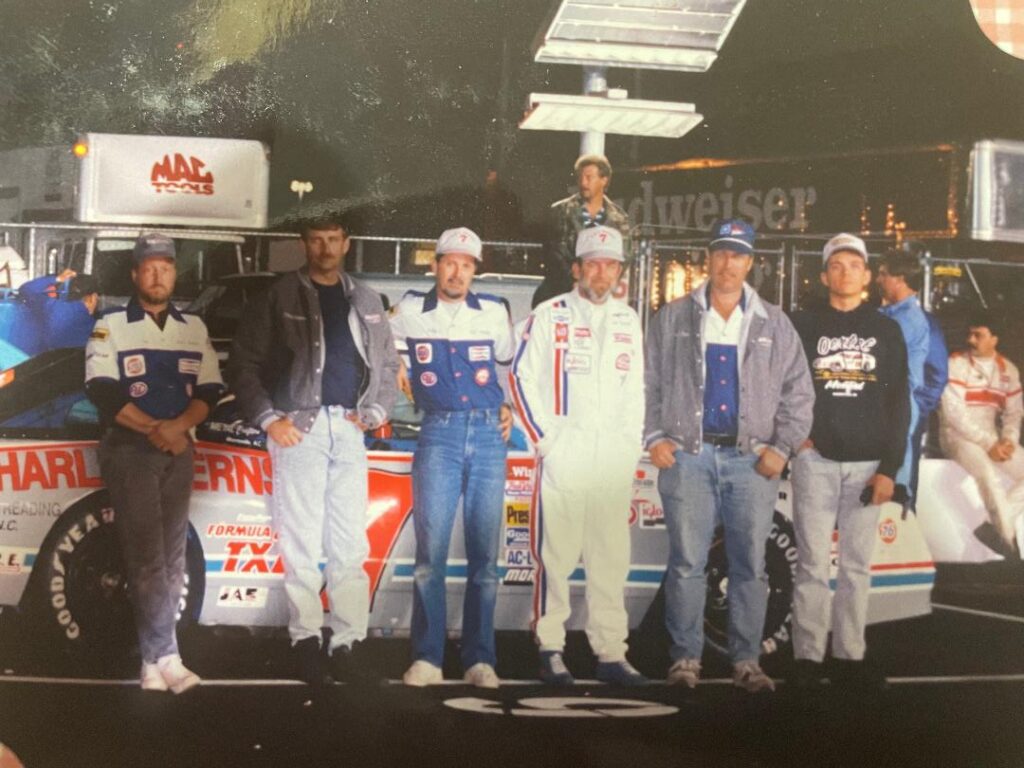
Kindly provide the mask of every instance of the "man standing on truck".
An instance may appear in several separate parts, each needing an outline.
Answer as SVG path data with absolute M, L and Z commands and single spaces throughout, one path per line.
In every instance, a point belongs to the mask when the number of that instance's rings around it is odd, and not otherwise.
M 569 579 L 582 558 L 586 570 L 587 636 L 598 661 L 596 673 L 599 680 L 620 685 L 642 685 L 648 681 L 626 660 L 628 625 L 624 591 L 630 566 L 629 513 L 635 472 L 642 450 L 641 439 L 644 406 L 642 337 L 638 315 L 629 305 L 611 298 L 623 268 L 622 234 L 616 229 L 599 225 L 580 232 L 575 250 L 577 260 L 572 269 L 578 287 L 535 308 L 523 331 L 510 374 L 510 386 L 519 416 L 540 457 L 536 468 L 531 549 L 535 563 L 533 628 L 540 651 L 540 677 L 548 685 L 570 685 L 575 682 L 563 659 L 565 624 L 571 612 Z
M 413 662 L 402 678 L 406 685 L 419 686 L 441 683 L 446 636 L 446 581 L 449 545 L 459 500 L 463 499 L 463 525 L 467 563 L 461 648 L 465 681 L 482 688 L 497 688 L 494 618 L 498 584 L 497 559 L 499 553 L 506 474 L 506 444 L 512 428 L 512 410 L 506 405 L 496 366 L 510 364 L 514 345 L 508 309 L 501 298 L 469 291 L 481 258 L 481 241 L 474 231 L 461 227 L 444 231 L 436 243 L 435 286 L 428 292 L 409 291 L 390 313 L 390 322 L 417 407 L 425 412 L 413 462 L 413 516 L 416 539 L 416 556 L 411 634 Z
M 180 693 L 200 683 L 199 677 L 182 664 L 175 635 L 175 617 L 183 586 L 189 503 L 193 476 L 193 449 L 189 431 L 205 419 L 223 391 L 217 359 L 201 319 L 180 313 L 170 302 L 176 278 L 174 240 L 161 234 L 139 236 L 133 250 L 132 280 L 136 293 L 126 307 L 105 312 L 93 329 L 86 348 L 86 393 L 96 405 L 106 429 L 100 443 L 100 468 L 116 514 L 115 525 L 123 554 L 142 657 L 141 688 Z
M 862 294 L 871 281 L 866 245 L 858 236 L 842 233 L 829 240 L 824 247 L 821 280 L 828 290 L 828 304 L 817 310 L 797 313 L 793 318 L 812 371 L 816 397 L 812 430 L 792 461 L 793 514 L 798 553 L 793 602 L 794 685 L 810 689 L 820 684 L 830 631 L 834 666 L 830 677 L 835 687 L 846 686 L 862 690 L 883 688 L 887 683 L 864 664 L 870 566 L 876 541 L 879 506 L 892 498 L 896 474 L 903 460 L 910 420 L 910 395 L 906 345 L 898 324 L 863 302 Z M 839 552 L 837 581 L 834 597 L 830 586 L 833 534 L 837 526 Z
M 1002 554 L 1020 556 L 1015 536 L 1015 522 L 1024 511 L 1024 456 L 1020 444 L 1021 421 L 1024 413 L 1019 372 L 1016 366 L 997 351 L 1001 329 L 993 318 L 979 313 L 969 320 L 967 351 L 953 353 L 949 359 L 949 382 L 941 400 L 941 420 L 940 439 L 943 452 L 966 469 L 976 480 Z M 1008 493 L 1004 485 L 1007 479 L 1013 484 Z
M 628 217 L 624 210 L 606 196 L 612 173 L 609 161 L 603 155 L 589 154 L 578 158 L 574 168 L 579 192 L 552 204 L 544 252 L 545 266 L 545 278 L 535 293 L 532 304 L 534 308 L 546 300 L 572 290 L 574 256 L 578 235 L 582 230 L 598 226 L 607 226 L 619 231 L 623 239 L 624 271 L 628 268 L 631 252 L 629 240 L 630 226 Z
M 703 648 L 707 558 L 717 524 L 722 524 L 728 563 L 729 650 L 735 685 L 751 693 L 774 690 L 774 682 L 758 666 L 768 598 L 765 555 L 781 474 L 788 459 L 810 431 L 814 394 L 800 340 L 789 319 L 776 306 L 765 303 L 745 281 L 753 262 L 754 229 L 741 219 L 716 222 L 708 247 L 708 281 L 689 295 L 668 304 L 654 317 L 647 339 L 645 443 L 659 472 L 659 486 L 669 535 L 670 553 L 665 584 L 667 626 L 671 640 L 668 684 L 694 688 L 699 680 Z
M 363 564 L 370 551 L 367 535 L 368 469 L 364 432 L 386 422 L 397 395 L 398 358 L 380 296 L 343 271 L 343 261 L 350 244 L 348 229 L 334 218 L 304 224 L 301 235 L 307 263 L 301 269 L 284 275 L 247 309 L 234 341 L 227 376 L 247 420 L 265 430 L 274 470 L 274 494 L 268 498 L 285 568 L 285 587 L 289 604 L 289 632 L 300 678 L 316 687 L 335 679 L 359 684 L 380 681 L 353 650 L 367 635 L 370 583 Z M 321 647 L 323 612 L 320 593 L 325 578 L 329 610 L 329 658 Z M 323 577 L 318 566 L 322 553 L 328 562 Z

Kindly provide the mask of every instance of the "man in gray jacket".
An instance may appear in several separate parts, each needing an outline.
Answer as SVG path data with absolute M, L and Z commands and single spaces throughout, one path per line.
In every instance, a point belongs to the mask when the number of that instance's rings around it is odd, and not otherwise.
M 370 551 L 366 533 L 367 459 L 363 433 L 386 422 L 396 397 L 399 362 L 380 296 L 343 272 L 342 264 L 350 242 L 346 228 L 330 218 L 305 225 L 301 235 L 308 265 L 279 279 L 247 311 L 233 345 L 227 377 L 246 418 L 266 431 L 268 448 L 273 464 L 274 493 L 268 498 L 285 568 L 285 587 L 289 603 L 289 629 L 300 678 L 313 685 L 325 684 L 331 677 L 348 682 L 368 682 L 372 677 L 364 663 L 352 660 L 353 645 L 366 637 L 369 607 L 369 583 L 363 564 Z M 323 618 L 320 590 L 325 577 L 329 605 L 330 663 L 320 647 Z M 321 552 L 328 560 L 323 578 L 319 569 Z
M 718 522 L 724 527 L 729 573 L 729 654 L 734 667 L 734 684 L 750 692 L 774 690 L 774 683 L 758 666 L 767 600 L 765 552 L 780 476 L 790 455 L 807 438 L 812 422 L 814 392 L 805 355 L 795 328 L 778 307 L 763 302 L 745 280 L 753 261 L 754 230 L 744 220 L 734 219 L 715 223 L 708 248 L 708 281 L 687 296 L 667 304 L 654 318 L 647 337 L 645 359 L 646 412 L 645 445 L 660 473 L 658 482 L 671 546 L 666 578 L 666 622 L 671 641 L 668 684 L 695 687 L 700 676 L 708 551 Z

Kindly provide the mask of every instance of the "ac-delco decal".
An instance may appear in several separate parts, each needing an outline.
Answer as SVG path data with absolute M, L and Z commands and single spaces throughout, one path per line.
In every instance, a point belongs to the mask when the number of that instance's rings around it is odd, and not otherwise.
M 185 157 L 182 153 L 169 153 L 154 164 L 151 173 L 151 185 L 157 193 L 209 195 L 214 195 L 214 177 L 212 171 L 205 171 L 205 164 L 201 159 L 194 156 Z

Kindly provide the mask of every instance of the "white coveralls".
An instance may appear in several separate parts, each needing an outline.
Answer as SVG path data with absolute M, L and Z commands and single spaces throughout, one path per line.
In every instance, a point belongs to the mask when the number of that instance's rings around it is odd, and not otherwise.
M 1015 520 L 1024 512 L 1024 451 L 1019 444 L 1021 421 L 1024 410 L 1018 369 L 1002 355 L 996 354 L 991 367 L 964 351 L 950 356 L 948 384 L 942 396 L 940 439 L 943 452 L 965 468 L 975 479 L 993 525 L 1002 538 L 1009 543 L 1013 541 Z M 1001 439 L 1010 440 L 1016 447 L 1009 460 L 998 463 L 989 457 L 987 451 Z M 1014 484 L 1008 493 L 1004 487 L 1004 476 L 1008 476 Z
M 603 304 L 593 304 L 573 290 L 537 306 L 521 336 L 510 374 L 510 389 L 520 418 L 539 455 L 532 513 L 531 548 L 535 563 L 533 628 L 541 651 L 561 651 L 565 643 L 565 623 L 571 614 L 569 579 L 582 557 L 586 571 L 587 635 L 592 648 L 601 663 L 624 660 L 629 625 L 623 597 L 630 563 L 629 514 L 633 480 L 641 453 L 644 406 L 642 333 L 638 316 L 627 304 L 611 299 Z

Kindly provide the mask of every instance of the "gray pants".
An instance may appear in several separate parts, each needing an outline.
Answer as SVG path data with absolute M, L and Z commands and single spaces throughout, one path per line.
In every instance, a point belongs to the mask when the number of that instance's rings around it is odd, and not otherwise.
M 124 560 L 142 659 L 149 664 L 164 656 L 178 653 L 175 631 L 177 606 L 183 589 L 189 502 L 193 475 L 193 450 L 191 444 L 186 452 L 178 456 L 171 456 L 152 447 L 144 436 L 114 428 L 100 442 L 100 464 L 102 477 L 109 491 L 115 514 L 115 524 Z
M 859 497 L 876 470 L 878 462 L 839 462 L 825 459 L 812 447 L 799 452 L 792 462 L 793 513 L 798 552 L 793 601 L 793 637 L 795 658 L 821 662 L 825 655 L 829 630 L 832 634 L 832 655 L 838 659 L 859 660 L 865 656 L 865 631 L 870 583 L 870 566 L 876 541 L 880 506 L 863 505 Z M 833 531 L 838 529 L 838 571 L 835 578 L 835 594 L 831 590 Z

